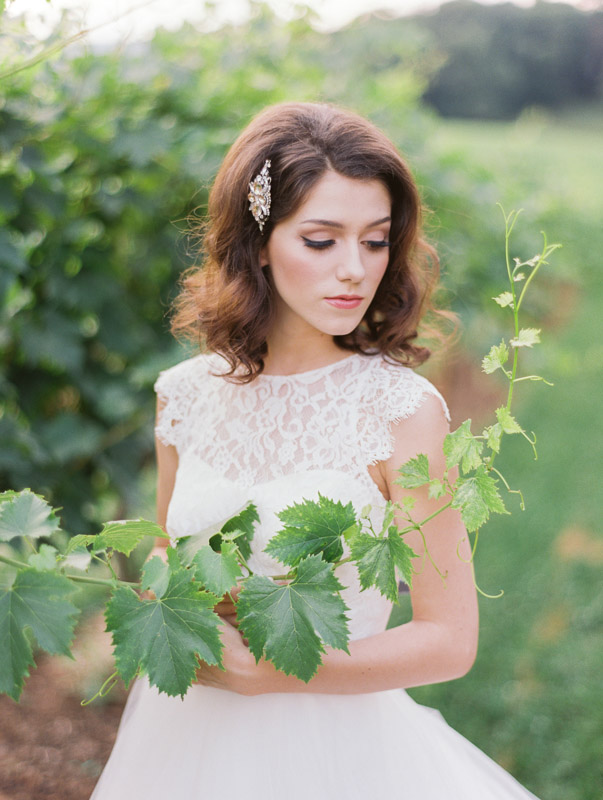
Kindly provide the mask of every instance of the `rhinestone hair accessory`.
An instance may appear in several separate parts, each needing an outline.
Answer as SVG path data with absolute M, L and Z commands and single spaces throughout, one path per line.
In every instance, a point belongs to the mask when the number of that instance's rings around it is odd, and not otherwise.
M 269 217 L 271 202 L 271 178 L 268 171 L 271 165 L 271 161 L 267 159 L 262 169 L 249 185 L 250 190 L 248 197 L 250 202 L 249 209 L 252 213 L 262 233 L 265 220 Z

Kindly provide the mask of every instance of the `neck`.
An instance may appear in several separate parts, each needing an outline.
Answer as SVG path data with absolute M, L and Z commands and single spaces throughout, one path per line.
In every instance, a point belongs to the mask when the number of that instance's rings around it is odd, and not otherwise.
M 322 367 L 340 360 L 350 354 L 337 345 L 331 335 L 306 326 L 300 327 L 293 325 L 289 325 L 287 330 L 273 330 L 267 341 L 268 350 L 264 361 L 265 365 L 264 374 L 287 375 L 303 372 Z

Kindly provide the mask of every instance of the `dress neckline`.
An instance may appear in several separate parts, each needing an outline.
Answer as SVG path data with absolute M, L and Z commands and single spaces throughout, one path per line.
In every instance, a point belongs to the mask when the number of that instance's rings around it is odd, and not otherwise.
M 260 373 L 255 380 L 266 380 L 272 382 L 280 382 L 293 381 L 298 378 L 303 379 L 315 377 L 328 373 L 345 364 L 353 363 L 353 360 L 361 356 L 359 353 L 353 353 L 343 358 L 320 367 L 300 372 L 293 373 L 286 375 Z

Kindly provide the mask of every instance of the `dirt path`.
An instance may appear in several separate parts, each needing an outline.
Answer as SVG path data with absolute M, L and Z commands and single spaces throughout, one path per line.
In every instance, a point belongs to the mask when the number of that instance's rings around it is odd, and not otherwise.
M 32 671 L 19 704 L 0 694 L 0 800 L 88 800 L 113 744 L 125 697 L 124 691 L 115 690 L 104 703 L 82 707 L 80 701 L 90 690 L 86 676 L 92 674 L 97 688 L 103 680 L 97 678 L 110 664 L 108 643 L 102 629 L 102 619 L 89 620 L 78 638 L 75 650 L 76 662 L 61 658 L 41 658 L 37 669 Z

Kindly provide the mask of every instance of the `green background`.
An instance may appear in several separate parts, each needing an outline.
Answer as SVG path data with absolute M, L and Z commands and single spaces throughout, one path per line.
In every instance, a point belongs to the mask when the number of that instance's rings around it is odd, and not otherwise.
M 489 594 L 505 589 L 501 600 L 482 599 L 480 652 L 474 670 L 462 680 L 412 691 L 419 701 L 437 706 L 457 729 L 500 762 L 537 795 L 548 800 L 593 800 L 600 796 L 603 723 L 597 708 L 603 671 L 600 523 L 598 381 L 603 360 L 600 332 L 602 227 L 600 82 L 586 98 L 577 91 L 544 101 L 533 88 L 535 43 L 529 37 L 523 81 L 513 73 L 521 56 L 488 51 L 476 24 L 471 38 L 446 54 L 444 44 L 455 41 L 449 20 L 447 40 L 434 22 L 365 20 L 333 34 L 316 33 L 307 14 L 286 23 L 258 4 L 250 21 L 205 35 L 188 26 L 173 34 L 159 31 L 147 49 L 132 47 L 105 53 L 67 51 L 2 80 L 0 109 L 0 479 L 3 488 L 31 487 L 62 508 L 63 525 L 72 533 L 95 532 L 102 520 L 153 514 L 152 384 L 159 370 L 181 359 L 186 352 L 169 336 L 167 314 L 179 273 L 196 259 L 195 242 L 187 236 L 187 216 L 203 214 L 207 189 L 228 146 L 255 112 L 268 104 L 288 99 L 333 101 L 353 108 L 382 126 L 408 158 L 429 208 L 426 226 L 442 257 L 446 300 L 461 316 L 465 334 L 457 360 L 440 359 L 426 374 L 449 389 L 456 423 L 469 414 L 483 425 L 501 389 L 495 377 L 479 379 L 480 359 L 508 328 L 509 318 L 490 299 L 505 288 L 502 217 L 496 202 L 508 209 L 524 207 L 511 253 L 527 260 L 540 249 L 540 230 L 564 246 L 543 269 L 528 303 L 525 324 L 543 328 L 543 344 L 527 354 L 525 370 L 539 372 L 556 385 L 520 384 L 517 417 L 539 437 L 537 462 L 523 440 L 506 445 L 498 464 L 513 485 L 523 488 L 527 509 L 521 513 L 513 496 L 507 502 L 518 513 L 492 521 L 481 534 L 476 566 L 478 584 Z M 433 111 L 433 92 L 469 48 L 471 71 L 479 54 L 514 77 L 490 82 L 488 108 Z M 6 21 L 0 33 L 5 70 L 29 56 L 35 45 Z M 496 101 L 519 85 L 512 108 Z M 460 98 L 472 94 L 457 67 Z M 409 606 L 404 598 L 393 622 L 406 618 Z M 53 35 L 58 42 L 70 32 L 67 24 Z M 562 63 L 582 47 L 577 38 Z M 482 29 L 492 33 L 494 23 L 481 20 Z

